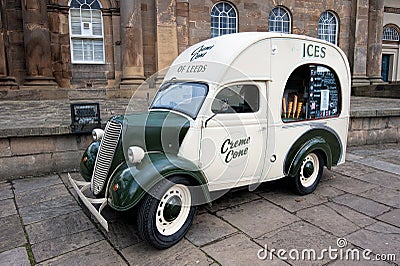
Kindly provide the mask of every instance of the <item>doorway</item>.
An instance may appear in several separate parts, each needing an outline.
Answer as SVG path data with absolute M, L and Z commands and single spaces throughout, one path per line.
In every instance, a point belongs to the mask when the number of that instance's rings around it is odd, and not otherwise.
M 389 80 L 390 61 L 390 59 L 391 55 L 387 54 L 383 54 L 382 57 L 382 68 L 381 70 L 382 78 L 384 82 L 388 82 Z

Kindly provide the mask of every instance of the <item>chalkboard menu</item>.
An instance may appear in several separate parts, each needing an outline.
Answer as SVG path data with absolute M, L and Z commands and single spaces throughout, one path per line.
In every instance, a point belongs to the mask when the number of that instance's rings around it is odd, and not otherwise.
M 305 98 L 308 97 L 307 105 L 306 110 L 306 118 L 320 118 L 338 115 L 339 107 L 339 103 L 338 86 L 336 80 L 335 74 L 329 69 L 325 67 L 321 66 L 315 66 L 311 65 L 310 68 L 310 81 L 309 86 L 308 93 L 306 92 Z

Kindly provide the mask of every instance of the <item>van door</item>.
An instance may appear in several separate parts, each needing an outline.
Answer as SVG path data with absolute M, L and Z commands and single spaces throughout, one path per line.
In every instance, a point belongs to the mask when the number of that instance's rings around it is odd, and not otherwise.
M 207 121 L 207 125 L 202 127 L 202 135 L 200 155 L 201 166 L 206 175 L 209 180 L 209 190 L 218 190 L 246 185 L 258 182 L 264 166 L 267 135 L 267 117 L 265 95 L 265 84 L 260 84 L 257 86 L 254 84 L 241 84 L 224 87 L 218 90 L 210 108 L 212 112 L 215 116 Z

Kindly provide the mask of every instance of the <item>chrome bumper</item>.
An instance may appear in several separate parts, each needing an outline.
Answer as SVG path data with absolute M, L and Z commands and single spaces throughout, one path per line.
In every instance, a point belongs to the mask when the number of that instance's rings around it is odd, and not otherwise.
M 83 193 L 90 188 L 91 183 L 89 182 L 79 181 L 72 179 L 72 178 L 68 172 L 69 181 L 72 185 L 79 197 L 88 209 L 90 212 L 98 221 L 104 228 L 108 233 L 108 223 L 105 219 L 101 214 L 102 209 L 107 205 L 107 198 L 90 198 L 86 197 Z M 100 204 L 100 206 L 98 210 L 94 207 L 94 204 Z

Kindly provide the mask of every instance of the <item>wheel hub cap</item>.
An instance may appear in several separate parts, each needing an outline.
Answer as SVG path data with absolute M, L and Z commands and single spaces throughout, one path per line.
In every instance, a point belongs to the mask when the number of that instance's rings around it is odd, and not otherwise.
M 182 201 L 181 200 L 178 196 L 174 196 L 170 198 L 169 199 L 166 204 L 163 213 L 164 218 L 167 222 L 171 222 L 177 218 L 181 210 Z
M 314 166 L 312 162 L 309 161 L 304 165 L 303 174 L 305 178 L 309 178 L 314 172 Z

